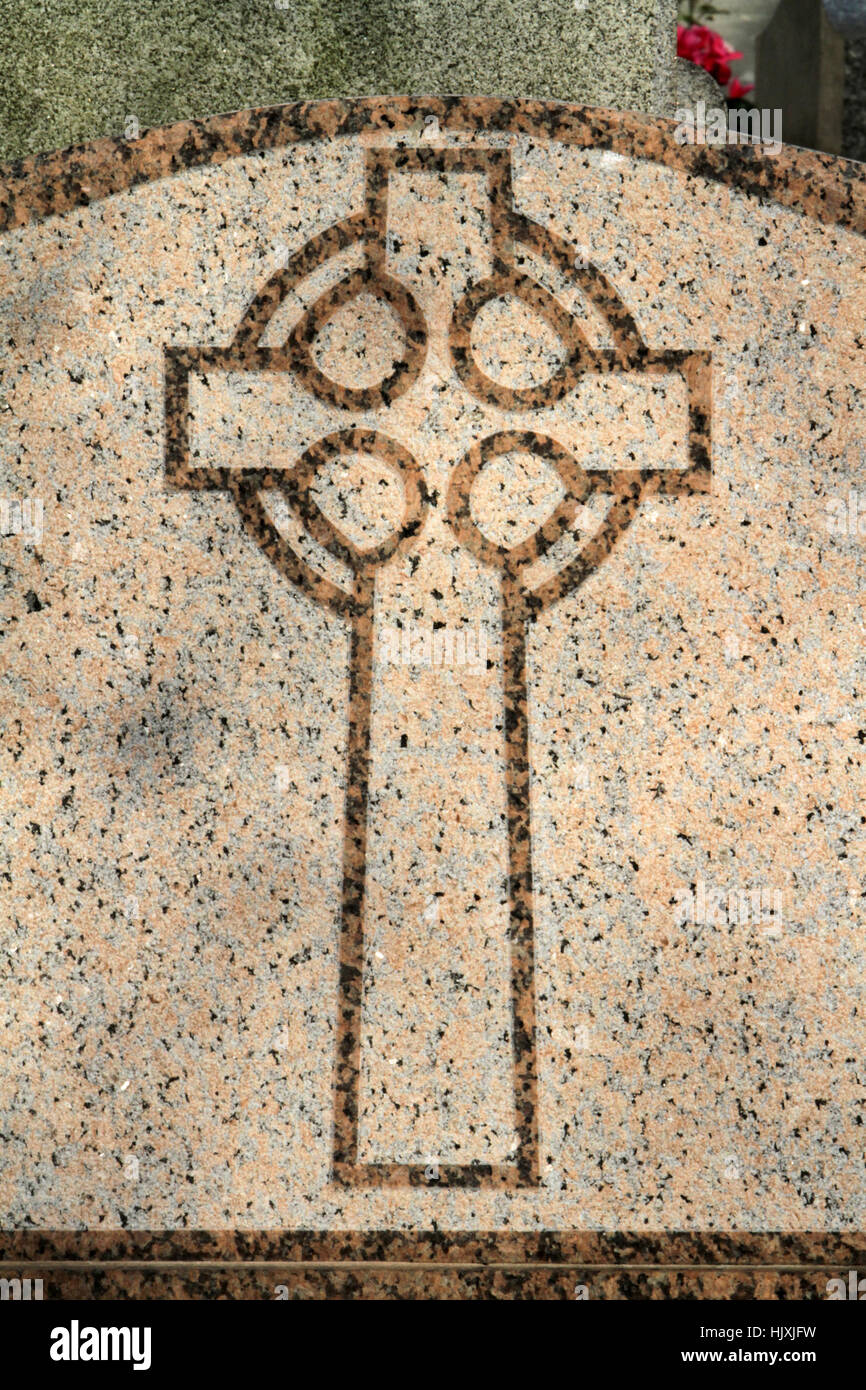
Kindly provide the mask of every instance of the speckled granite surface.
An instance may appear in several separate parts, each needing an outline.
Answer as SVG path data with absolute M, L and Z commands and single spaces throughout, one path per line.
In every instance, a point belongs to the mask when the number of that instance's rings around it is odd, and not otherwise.
M 2 189 L 2 557 L 3 1068 L 0 1077 L 4 1259 L 85 1258 L 93 1238 L 128 1293 L 160 1259 L 212 1258 L 222 1292 L 262 1292 L 266 1259 L 299 1272 L 299 1293 L 398 1289 L 400 1277 L 362 1264 L 443 1261 L 426 1232 L 446 1231 L 489 1294 L 561 1295 L 575 1268 L 596 1266 L 597 1292 L 786 1294 L 862 1248 L 863 773 L 862 669 L 864 169 L 802 152 L 679 147 L 668 124 L 541 103 L 406 100 L 278 108 L 153 132 L 136 144 L 105 142 L 8 171 Z M 442 1292 L 474 1293 L 458 1271 Z

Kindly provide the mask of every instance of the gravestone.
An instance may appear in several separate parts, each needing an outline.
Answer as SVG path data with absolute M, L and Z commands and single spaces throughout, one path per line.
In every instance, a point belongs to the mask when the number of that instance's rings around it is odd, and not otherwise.
M 755 100 L 759 105 L 782 111 L 782 127 L 785 142 L 839 154 L 863 161 L 866 156 L 866 0 L 781 0 L 758 40 Z
M 864 1005 L 862 626 L 866 178 L 823 155 L 679 144 L 671 122 L 539 102 L 397 98 L 257 110 L 102 143 L 7 170 L 2 187 L 2 804 L 5 1045 L 0 1259 L 69 1261 L 51 1287 L 81 1292 L 311 1293 L 466 1293 L 608 1296 L 622 1290 L 793 1296 L 823 1288 L 825 1265 L 862 1249 L 860 1022 Z

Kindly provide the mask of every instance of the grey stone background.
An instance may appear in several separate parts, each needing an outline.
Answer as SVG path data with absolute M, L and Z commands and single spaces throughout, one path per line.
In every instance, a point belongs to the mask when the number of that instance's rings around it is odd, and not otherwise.
M 842 144 L 843 151 L 860 160 L 866 160 L 866 38 L 860 37 L 851 40 L 846 46 L 845 99 L 843 117 Z
M 130 116 L 146 127 L 181 119 L 309 97 L 413 93 L 538 96 L 673 115 L 674 94 L 676 0 L 419 0 L 175 0 L 0 0 L 3 81 L 0 85 L 0 159 L 44 152 L 106 134 L 121 135 Z
M 413 93 L 533 96 L 667 115 L 701 97 L 718 101 L 718 91 L 701 69 L 675 59 L 676 0 L 408 0 L 167 0 L 0 0 L 0 161 L 37 154 L 106 135 L 130 134 L 176 120 L 312 97 Z M 734 67 L 739 78 L 758 81 L 750 102 L 785 109 L 783 139 L 866 158 L 866 40 L 856 35 L 866 22 L 866 0 L 730 0 L 713 23 L 745 57 Z M 824 42 L 806 42 L 799 11 L 822 13 Z

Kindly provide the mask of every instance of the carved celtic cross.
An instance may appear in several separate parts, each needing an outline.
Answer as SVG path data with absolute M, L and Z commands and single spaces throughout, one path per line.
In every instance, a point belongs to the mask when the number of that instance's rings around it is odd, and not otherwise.
M 166 347 L 167 477 L 175 487 L 224 490 L 234 499 L 243 525 L 282 575 L 349 626 L 351 633 L 334 1101 L 333 1174 L 338 1182 L 368 1184 L 430 1181 L 429 1160 L 366 1162 L 359 1127 L 371 799 L 371 714 L 376 674 L 377 585 L 390 568 L 410 560 L 434 520 L 497 586 L 501 632 L 502 745 L 505 774 L 506 880 L 513 1144 L 501 1161 L 437 1161 L 433 1175 L 440 1184 L 532 1186 L 540 1177 L 527 630 L 540 613 L 578 588 L 613 551 L 650 491 L 670 496 L 709 491 L 710 359 L 706 351 L 648 348 L 609 278 L 554 231 L 522 214 L 514 202 L 510 149 L 467 145 L 390 145 L 366 149 L 364 206 L 307 241 L 254 297 L 228 346 Z M 555 414 L 587 379 L 620 375 L 680 378 L 687 397 L 687 458 L 679 466 L 586 468 L 556 435 Z M 394 246 L 388 237 L 392 180 L 434 175 L 441 197 L 453 178 L 483 180 L 490 269 L 465 284 L 453 270 L 454 248 L 436 247 L 451 318 L 431 324 L 420 296 L 393 272 Z M 251 456 L 239 464 L 200 455 L 193 432 L 190 385 L 225 373 L 292 376 L 301 391 L 329 408 L 335 426 L 308 441 L 294 458 Z M 316 343 L 329 324 L 364 296 L 376 298 L 400 323 L 403 349 L 379 381 L 341 382 L 321 368 Z M 488 305 L 513 300 L 558 340 L 560 355 L 544 381 L 495 378 L 480 359 L 478 332 Z M 559 497 L 551 513 L 530 529 L 514 527 L 515 540 L 484 522 L 476 492 L 486 470 L 520 454 L 538 460 L 551 472 Z M 334 467 L 360 457 L 387 471 L 401 493 L 401 504 L 366 542 L 323 506 L 320 482 Z M 443 486 L 421 465 L 396 407 L 408 399 L 420 421 L 448 407 L 472 441 L 451 457 L 447 420 L 442 426 Z M 606 326 L 609 346 L 591 346 L 583 327 L 549 283 L 578 292 Z M 301 305 L 294 322 L 273 344 L 268 331 L 293 298 Z M 273 497 L 279 497 L 307 538 L 304 544 L 274 517 Z M 304 289 L 332 262 L 343 268 L 309 303 Z M 419 241 L 424 239 L 425 210 L 419 194 Z

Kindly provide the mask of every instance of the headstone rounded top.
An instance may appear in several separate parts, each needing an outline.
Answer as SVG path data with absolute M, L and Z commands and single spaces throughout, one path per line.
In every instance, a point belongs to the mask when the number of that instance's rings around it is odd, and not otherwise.
M 350 136 L 369 139 L 381 136 L 408 144 L 430 138 L 431 129 L 444 138 L 470 136 L 479 140 L 494 132 L 604 151 L 603 157 L 648 160 L 775 199 L 823 222 L 866 228 L 866 168 L 848 164 L 841 181 L 833 159 L 820 153 L 782 146 L 771 153 L 759 143 L 734 139 L 717 144 L 677 140 L 677 121 L 627 112 L 528 98 L 399 96 L 311 101 L 234 112 L 145 130 L 136 139 L 106 138 L 0 166 L 0 232 L 171 175 L 262 151 Z

